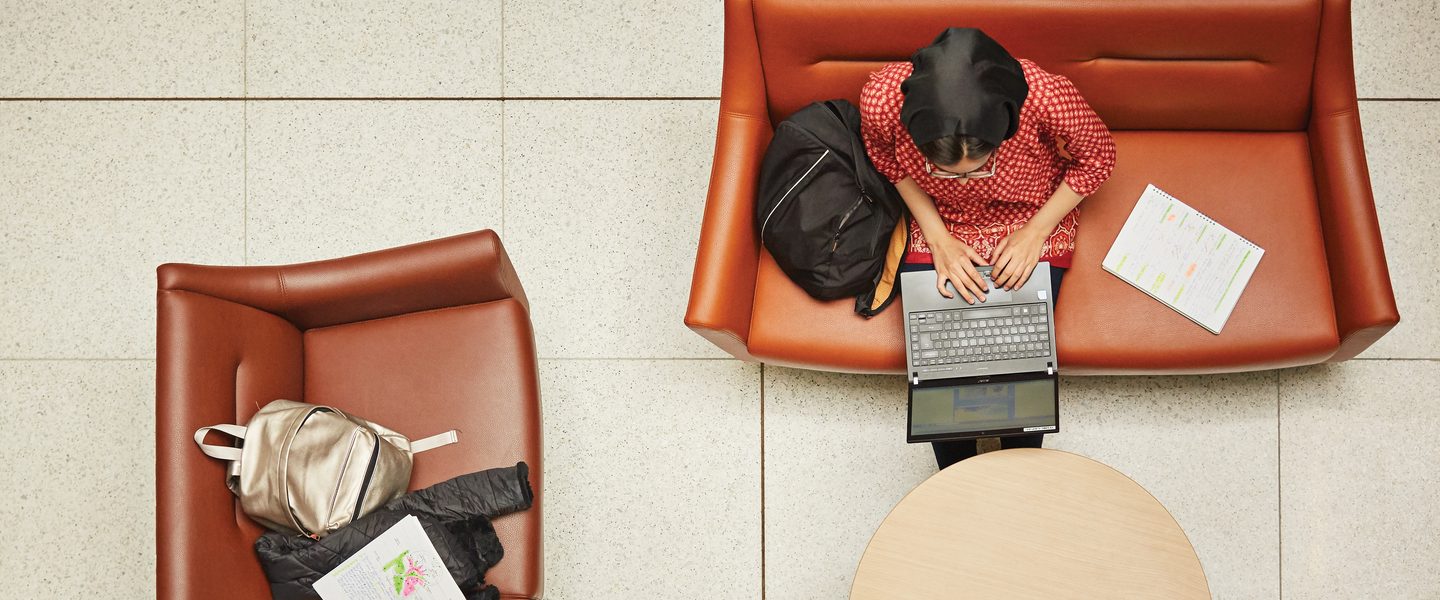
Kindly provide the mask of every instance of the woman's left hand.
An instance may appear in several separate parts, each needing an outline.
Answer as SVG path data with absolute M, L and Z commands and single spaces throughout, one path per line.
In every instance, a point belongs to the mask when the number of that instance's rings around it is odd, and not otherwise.
M 1001 240 L 997 245 L 993 254 L 991 279 L 997 286 L 1009 290 L 1021 287 L 1027 282 L 1039 260 L 1043 244 L 1047 236 L 1037 228 L 1026 225 Z

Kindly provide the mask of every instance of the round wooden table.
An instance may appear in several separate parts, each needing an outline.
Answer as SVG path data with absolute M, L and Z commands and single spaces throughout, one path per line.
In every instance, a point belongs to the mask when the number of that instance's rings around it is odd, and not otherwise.
M 1170 513 L 1141 486 L 1108 466 L 1074 454 L 1047 449 L 1013 449 L 982 454 L 947 468 L 916 487 L 892 510 L 871 539 L 855 575 L 850 600 L 993 598 L 1210 598 L 1208 585 L 1195 551 Z

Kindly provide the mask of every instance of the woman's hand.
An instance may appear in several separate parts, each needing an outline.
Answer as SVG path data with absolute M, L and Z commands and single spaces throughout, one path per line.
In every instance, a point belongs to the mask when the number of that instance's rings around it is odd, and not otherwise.
M 1043 244 L 1047 236 L 1036 227 L 1025 225 L 997 243 L 994 254 L 994 267 L 991 274 L 996 286 L 1009 290 L 1021 287 L 1026 283 L 1037 264 L 1040 257 Z
M 977 298 L 981 302 L 985 301 L 984 291 L 988 291 L 988 287 L 984 279 L 975 268 L 975 264 L 986 264 L 982 257 L 965 243 L 946 233 L 933 238 L 927 237 L 937 275 L 937 288 L 942 296 L 949 298 L 954 297 L 946 288 L 946 282 L 950 281 L 968 303 L 974 304 Z

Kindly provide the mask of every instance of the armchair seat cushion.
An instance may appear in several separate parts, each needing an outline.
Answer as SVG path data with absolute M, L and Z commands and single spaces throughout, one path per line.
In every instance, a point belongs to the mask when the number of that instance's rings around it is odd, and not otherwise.
M 1083 201 L 1074 267 L 1067 274 L 1057 302 L 1057 337 L 1061 370 L 1071 374 L 1224 372 L 1319 363 L 1334 353 L 1339 343 L 1329 272 L 1317 204 L 1308 135 L 1304 132 L 1215 132 L 1115 131 L 1119 157 L 1113 176 L 1097 194 Z M 1224 330 L 1223 340 L 1100 268 L 1101 262 L 1146 185 L 1152 183 L 1267 250 Z M 903 301 L 870 321 L 857 316 L 846 302 L 816 302 L 787 280 L 769 256 L 762 253 L 751 320 L 750 351 L 755 358 L 771 363 L 805 367 L 820 364 L 851 372 L 903 372 L 904 360 L 900 323 Z
M 309 330 L 304 333 L 306 399 L 312 403 L 333 406 L 386 426 L 415 439 L 456 428 L 460 442 L 417 455 L 409 490 L 423 489 L 461 474 L 541 459 L 531 440 L 540 439 L 540 416 L 534 408 L 538 390 L 532 374 L 537 370 L 527 311 L 516 299 L 505 299 L 481 304 L 458 306 Z M 498 517 L 493 522 L 507 556 L 485 574 L 485 581 L 506 593 L 537 589 L 536 573 L 525 573 L 526 558 L 539 556 L 540 511 L 532 509 Z M 531 471 L 532 484 L 538 485 L 539 471 Z

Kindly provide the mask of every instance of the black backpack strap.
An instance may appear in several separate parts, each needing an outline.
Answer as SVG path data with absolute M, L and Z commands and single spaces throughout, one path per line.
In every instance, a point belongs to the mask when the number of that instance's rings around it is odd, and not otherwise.
M 861 137 L 860 126 L 860 117 L 858 108 L 847 100 L 842 99 L 826 100 L 823 103 L 850 134 L 849 138 L 851 159 L 856 181 L 862 195 L 874 200 L 866 186 L 866 181 L 868 173 L 875 171 L 869 160 Z

